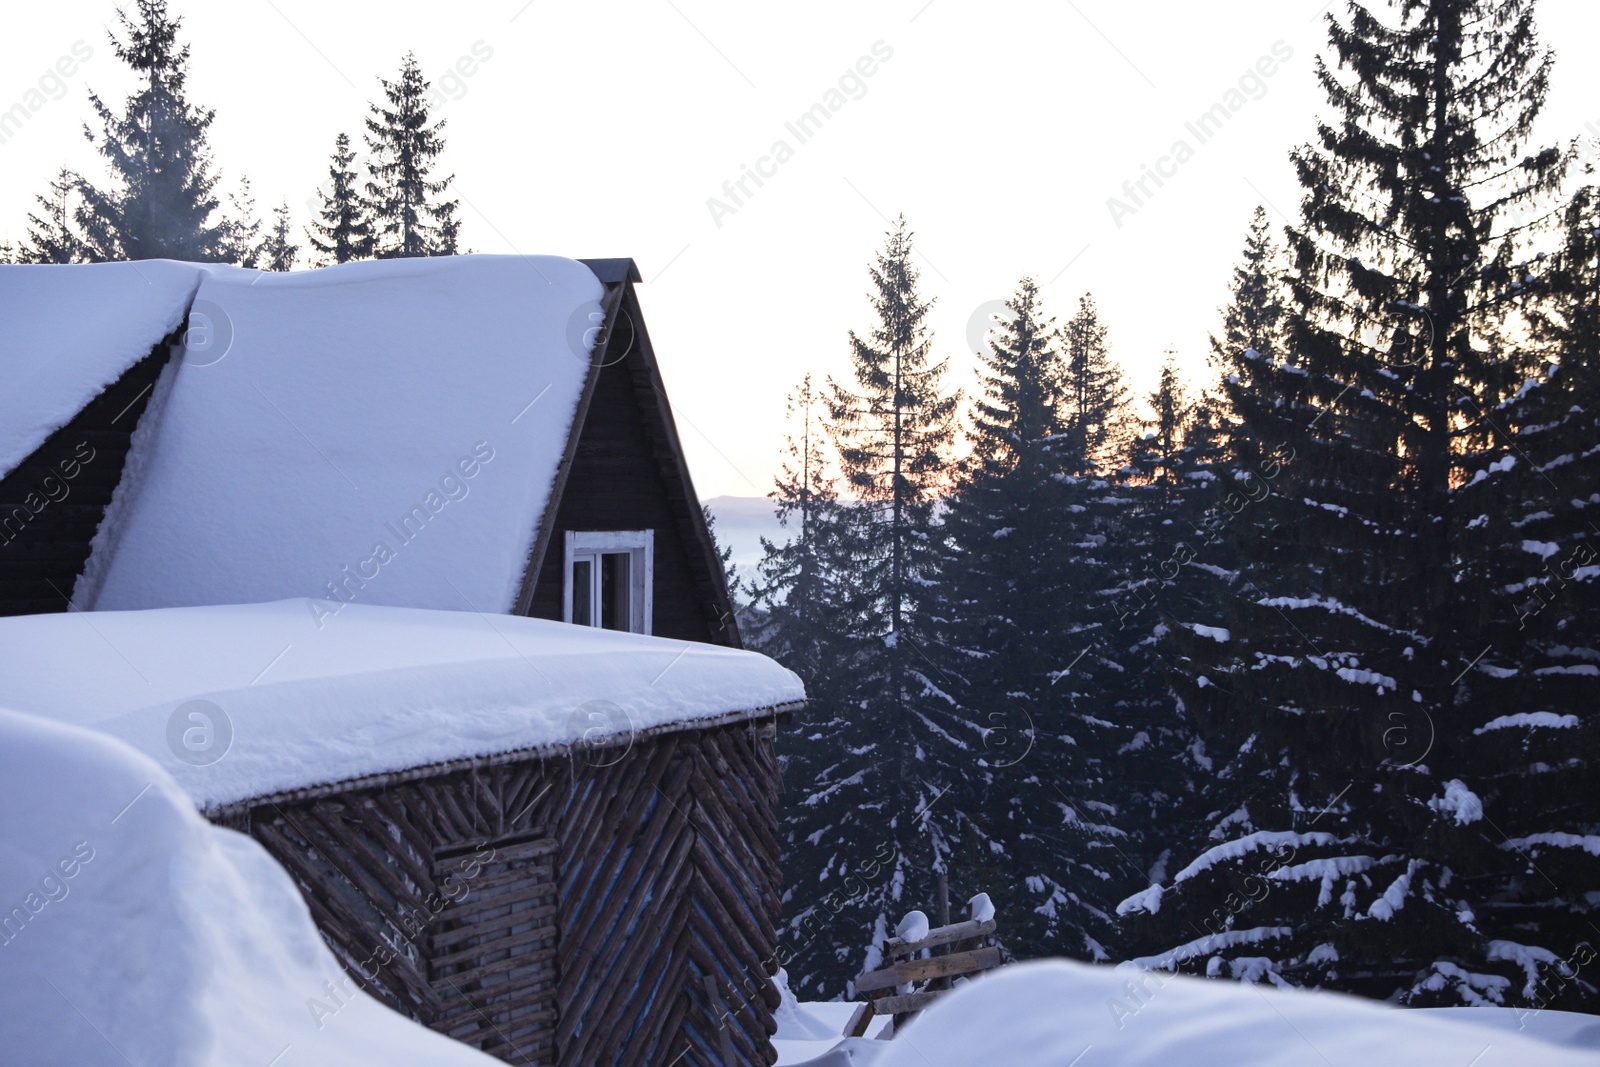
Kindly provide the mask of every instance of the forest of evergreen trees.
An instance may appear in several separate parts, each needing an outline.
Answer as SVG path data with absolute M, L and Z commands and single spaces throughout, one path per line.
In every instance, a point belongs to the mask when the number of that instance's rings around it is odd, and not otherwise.
M 812 704 L 786 736 L 787 969 L 808 996 L 837 996 L 900 913 L 932 904 L 939 871 L 956 899 L 987 890 L 1001 908 L 1004 944 L 1015 957 L 1067 955 L 1430 1004 L 1495 1003 L 1600 1010 L 1593 963 L 1600 905 L 1600 606 L 1594 510 L 1600 498 L 1600 191 L 1566 170 L 1576 151 L 1529 146 L 1553 60 L 1536 40 L 1532 0 L 1434 0 L 1329 18 L 1330 54 L 1318 71 L 1331 115 L 1292 156 L 1304 198 L 1280 245 L 1259 208 L 1249 225 L 1203 381 L 1185 385 L 1170 355 L 1146 404 L 1134 405 L 1090 295 L 1059 325 L 1027 277 L 995 321 L 975 396 L 962 397 L 926 326 L 928 308 L 902 218 L 869 268 L 872 328 L 849 338 L 852 373 L 846 381 L 803 379 L 789 399 L 792 433 L 773 497 L 786 530 L 746 585 L 748 639 L 804 676 Z
M 1092 295 L 1052 312 L 1038 284 L 1024 277 L 990 332 L 975 390 L 965 394 L 931 333 L 909 225 L 897 221 L 869 268 L 871 326 L 848 335 L 850 374 L 795 387 L 783 469 L 772 497 L 787 534 L 741 584 L 746 639 L 804 677 L 811 706 L 784 735 L 785 948 L 791 983 L 810 998 L 839 995 L 899 914 L 933 904 L 935 877 L 947 874 L 953 899 L 990 892 L 1012 957 L 1063 955 L 1431 1004 L 1492 1003 L 1600 1010 L 1592 944 L 1600 940 L 1600 559 L 1600 187 L 1571 167 L 1577 148 L 1531 144 L 1553 61 L 1536 37 L 1533 0 L 1408 0 L 1327 16 L 1326 117 L 1291 157 L 1303 191 L 1297 219 L 1277 235 L 1260 209 L 1249 222 L 1203 377 L 1187 382 L 1169 353 L 1150 396 L 1133 397 Z M 186 95 L 188 52 L 164 0 L 136 0 L 113 44 L 141 84 L 119 109 L 90 95 L 103 179 L 61 171 L 6 258 L 38 264 L 163 257 L 287 270 L 302 256 L 284 204 L 263 224 L 243 179 L 224 207 L 206 133 L 215 116 Z M 428 83 L 410 54 L 365 117 L 366 165 L 341 133 L 307 240 L 315 262 L 456 253 L 459 225 L 448 177 L 435 176 L 444 123 L 429 116 Z
M 98 129 L 85 124 L 84 135 L 106 161 L 107 176 L 102 182 L 61 168 L 27 221 L 27 236 L 18 246 L 0 243 L 0 262 L 69 263 L 158 258 L 235 264 L 260 270 L 289 271 L 300 259 L 302 248 L 291 226 L 287 201 L 274 208 L 270 222 L 260 220 L 247 178 L 241 177 L 224 208 L 207 135 L 216 113 L 190 101 L 186 89 L 190 51 L 178 38 L 182 20 L 169 11 L 166 0 L 137 0 L 132 11 L 118 9 L 119 31 L 110 38 L 114 55 L 137 74 L 140 85 L 118 111 L 92 92 L 89 99 Z M 445 199 L 453 177 L 433 177 L 445 123 L 430 117 L 429 85 L 413 54 L 405 55 L 397 79 L 380 79 L 381 99 L 369 105 L 364 136 L 369 155 L 362 175 L 347 133 L 337 137 L 327 179 L 316 195 L 320 206 L 306 237 L 316 266 L 360 259 L 450 255 L 458 252 L 458 201 Z

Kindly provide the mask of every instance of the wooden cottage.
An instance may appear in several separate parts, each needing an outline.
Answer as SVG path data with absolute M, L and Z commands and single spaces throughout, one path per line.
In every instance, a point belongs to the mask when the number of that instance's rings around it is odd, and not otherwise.
M 721 567 L 696 497 L 634 286 L 640 279 L 632 259 L 575 261 L 546 257 L 472 256 L 355 264 L 290 275 L 159 262 L 0 268 L 0 547 L 0 614 L 261 601 L 288 596 L 529 615 L 739 647 L 739 638 Z M 295 551 L 259 551 L 260 531 L 278 531 L 294 521 Z M 471 523 L 444 514 L 460 492 L 494 499 L 493 511 L 461 501 Z M 462 463 L 493 476 L 475 480 L 452 468 Z M 372 559 L 381 541 L 400 567 Z
M 0 395 L 0 613 L 0 655 L 55 667 L 0 678 L 0 705 L 56 716 L 121 736 L 166 766 L 213 820 L 251 834 L 290 872 L 328 942 L 361 985 L 407 1015 L 512 1063 L 566 1064 L 771 1064 L 778 885 L 774 728 L 804 700 L 798 679 L 769 660 L 740 650 L 725 582 L 690 481 L 636 295 L 632 261 L 463 256 L 458 259 L 355 264 L 289 276 L 169 263 L 0 269 L 0 323 L 0 374 L 27 387 Z
M 0 662 L 29 664 L 27 671 L 0 672 L 0 704 L 101 730 L 138 747 L 168 770 L 212 820 L 252 835 L 297 882 L 318 926 L 357 982 L 400 1012 L 510 1062 L 561 1064 L 770 1064 L 776 990 L 766 979 L 774 955 L 778 850 L 771 807 L 780 784 L 771 748 L 776 720 L 796 708 L 804 693 L 793 674 L 752 652 L 530 619 L 356 604 L 321 628 L 302 601 L 0 618 Z

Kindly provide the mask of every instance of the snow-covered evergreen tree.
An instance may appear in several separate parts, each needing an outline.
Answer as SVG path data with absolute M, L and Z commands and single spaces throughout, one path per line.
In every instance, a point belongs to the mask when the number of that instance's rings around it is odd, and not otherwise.
M 827 694 L 842 678 L 843 631 L 849 627 L 841 609 L 841 539 L 844 516 L 827 451 L 821 397 L 808 373 L 787 399 L 787 415 L 791 428 L 784 441 L 780 467 L 771 496 L 776 516 L 787 537 L 781 542 L 762 538 L 763 557 L 751 582 L 751 596 L 761 618 L 752 643 L 803 677 L 813 708 L 828 704 Z
M 329 179 L 326 191 L 318 191 L 321 204 L 307 232 L 309 242 L 324 264 L 334 264 L 370 258 L 374 255 L 375 241 L 369 206 L 361 194 L 356 173 L 352 166 L 356 158 L 347 134 L 341 132 L 337 137 L 329 168 Z
M 454 178 L 432 179 L 435 164 L 445 145 L 442 133 L 446 120 L 432 121 L 428 97 L 431 83 L 424 77 L 413 53 L 406 53 L 397 80 L 380 79 L 384 100 L 370 104 L 366 139 L 372 158 L 365 192 L 372 209 L 378 259 L 456 254 L 459 231 L 458 201 L 442 199 Z
M 1115 673 L 1106 667 L 1104 589 L 1108 586 L 1105 530 L 1096 524 L 1109 513 L 1080 502 L 1106 483 L 1067 475 L 1082 465 L 1066 424 L 1066 369 L 1054 320 L 1045 315 L 1037 285 L 1025 277 L 995 324 L 981 364 L 968 435 L 971 448 L 945 518 L 939 625 L 941 680 L 955 704 L 939 722 L 972 751 L 967 772 L 952 778 L 952 795 L 982 816 L 972 819 L 968 843 L 955 864 L 962 881 L 988 890 L 1008 917 L 1002 941 L 1015 956 L 1067 955 L 1107 960 L 1109 886 L 1140 881 L 1141 870 L 1112 872 L 1130 864 L 1127 836 L 1108 797 L 1108 758 L 1134 731 L 1111 721 L 1105 685 Z
M 18 260 L 23 263 L 58 264 L 86 262 L 90 259 L 90 250 L 74 228 L 74 199 L 79 192 L 81 179 L 64 166 L 51 182 L 49 195 L 36 195 L 41 213 L 28 215 L 28 241 L 19 249 Z
M 1240 259 L 1233 268 L 1228 288 L 1231 300 L 1223 310 L 1221 333 L 1210 336 L 1209 365 L 1215 380 L 1204 396 L 1205 413 L 1230 411 L 1230 403 L 1245 399 L 1254 409 L 1254 419 L 1236 437 L 1228 432 L 1233 419 L 1219 419 L 1215 427 L 1216 445 L 1245 467 L 1261 462 L 1260 434 L 1264 419 L 1281 398 L 1274 390 L 1274 364 L 1295 359 L 1294 352 L 1285 346 L 1286 297 L 1281 248 L 1274 242 L 1264 209 L 1258 206 L 1252 215 Z M 1197 411 L 1197 422 L 1203 422 L 1206 415 Z
M 930 305 L 918 293 L 912 234 L 902 217 L 889 232 L 870 272 L 876 324 L 865 336 L 851 332 L 852 379 L 847 385 L 830 379 L 825 396 L 828 430 L 849 500 L 841 509 L 839 607 L 851 617 L 839 721 L 828 726 L 834 759 L 812 779 L 792 782 L 796 807 L 810 818 L 807 846 L 788 856 L 786 876 L 798 899 L 806 901 L 852 875 L 867 842 L 881 843 L 894 857 L 882 872 L 841 905 L 822 941 L 837 952 L 829 970 L 794 971 L 795 980 L 811 991 L 832 995 L 864 965 L 861 950 L 882 937 L 904 910 L 930 901 L 933 876 L 956 846 L 967 814 L 945 794 L 959 759 L 970 765 L 971 751 L 952 756 L 963 745 L 930 717 L 930 704 L 949 706 L 938 685 L 939 666 L 932 660 L 929 609 L 936 597 L 938 557 L 935 503 L 952 478 L 950 452 L 960 394 L 944 391 L 945 361 L 934 359 L 926 318 Z
M 1471 735 L 1464 739 L 1467 760 L 1453 790 L 1458 817 L 1472 821 L 1480 805 L 1494 851 L 1478 875 L 1475 923 L 1504 959 L 1526 969 L 1512 980 L 1511 998 L 1536 1006 L 1592 1012 L 1600 1006 L 1600 984 L 1573 952 L 1597 941 L 1600 875 L 1600 792 L 1594 787 L 1600 766 L 1600 531 L 1595 516 L 1600 494 L 1600 190 L 1582 189 L 1567 207 L 1563 241 L 1542 281 L 1539 303 L 1531 309 L 1535 354 L 1544 361 L 1508 401 L 1487 416 L 1497 432 L 1460 495 L 1463 514 L 1483 536 L 1483 548 L 1463 578 L 1478 592 L 1488 617 L 1484 654 L 1462 680 Z
M 1327 19 L 1337 69 L 1318 65 L 1334 117 L 1293 157 L 1305 194 L 1300 225 L 1289 232 L 1292 263 L 1284 358 L 1228 385 L 1233 408 L 1259 457 L 1229 487 L 1239 512 L 1227 527 L 1244 565 L 1224 610 L 1185 619 L 1182 696 L 1219 746 L 1254 754 L 1246 801 L 1214 825 L 1217 842 L 1127 909 L 1166 942 L 1161 963 L 1215 975 L 1336 988 L 1413 1003 L 1518 1002 L 1541 957 L 1517 957 L 1478 926 L 1485 875 L 1502 843 L 1484 812 L 1465 750 L 1480 719 L 1472 673 L 1486 646 L 1484 588 L 1456 580 L 1482 542 L 1458 496 L 1493 436 L 1487 416 L 1514 386 L 1516 367 L 1500 343 L 1505 306 L 1528 282 L 1498 224 L 1509 209 L 1549 191 L 1560 177 L 1557 153 L 1520 154 L 1548 83 L 1550 56 L 1537 48 L 1531 0 L 1398 0 L 1391 23 L 1352 3 L 1347 22 Z
M 84 181 L 77 219 L 93 260 L 167 258 L 206 262 L 224 258 L 225 229 L 217 217 L 218 204 L 206 137 L 215 113 L 190 103 L 185 89 L 190 48 L 176 44 L 182 19 L 169 15 L 165 0 L 135 0 L 134 12 L 117 11 L 124 38 L 111 35 L 113 53 L 133 70 L 140 83 L 118 115 L 94 92 L 89 97 L 103 130 L 98 137 L 85 125 L 85 135 L 108 162 L 112 180 L 104 189 Z

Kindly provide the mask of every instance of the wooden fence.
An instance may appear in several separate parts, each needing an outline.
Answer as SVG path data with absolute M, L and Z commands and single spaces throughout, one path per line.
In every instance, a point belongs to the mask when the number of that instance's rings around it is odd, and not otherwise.
M 996 932 L 997 924 L 993 918 L 978 920 L 970 912 L 968 920 L 931 929 L 924 938 L 910 942 L 891 937 L 882 948 L 886 966 L 860 975 L 854 981 L 855 990 L 869 999 L 855 1011 L 844 1031 L 846 1037 L 864 1037 L 871 1019 L 890 1014 L 896 1030 L 949 989 L 956 978 L 978 974 L 1000 965 L 1001 959 L 998 947 L 983 944 Z M 903 992 L 901 986 L 913 987 Z

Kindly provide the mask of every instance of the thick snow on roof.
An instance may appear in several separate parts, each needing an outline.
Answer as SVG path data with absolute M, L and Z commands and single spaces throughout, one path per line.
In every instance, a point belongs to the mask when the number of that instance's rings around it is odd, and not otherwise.
M 250 837 L 206 824 L 174 781 L 148 758 L 103 735 L 0 709 L 0 909 L 0 986 L 6 997 L 0 1020 L 0 1061 L 31 1067 L 267 1067 L 356 1067 L 371 1064 L 488 1067 L 496 1060 L 406 1020 L 355 987 L 323 942 L 290 876 Z
M 131 744 L 170 772 L 201 808 L 432 764 L 535 748 L 628 743 L 643 732 L 700 719 L 754 712 L 804 699 L 798 677 L 762 655 L 705 644 L 680 642 L 515 616 L 349 605 L 335 617 L 318 616 L 321 601 L 302 599 L 267 604 L 26 616 L 0 619 L 0 705 L 103 731 Z
M 206 267 L 184 357 L 163 380 L 135 439 L 125 476 L 74 595 L 78 605 L 102 610 L 266 601 L 301 596 L 353 598 L 364 603 L 504 613 L 513 607 L 586 378 L 604 288 L 584 264 L 552 257 L 469 256 L 362 263 L 284 274 Z
M 1423 1012 L 1325 992 L 1288 991 L 1240 983 L 1062 961 L 1009 965 L 956 990 L 933 1005 L 869 1061 L 877 1067 L 970 1067 L 974 1064 L 1003 1064 L 1007 1067 L 1061 1067 L 1078 1062 L 1119 1067 L 1171 1067 L 1176 1064 L 1282 1067 L 1323 1064 L 1345 1067 L 1398 1067 L 1419 1064 L 1472 1064 L 1476 1067 L 1594 1064 L 1594 1053 L 1517 1034 L 1476 1025 L 1468 1012 Z
M 0 382 L 0 474 L 8 473 L 133 365 L 150 354 L 153 346 L 182 323 L 200 276 L 200 267 L 165 261 L 54 266 L 0 265 Z

